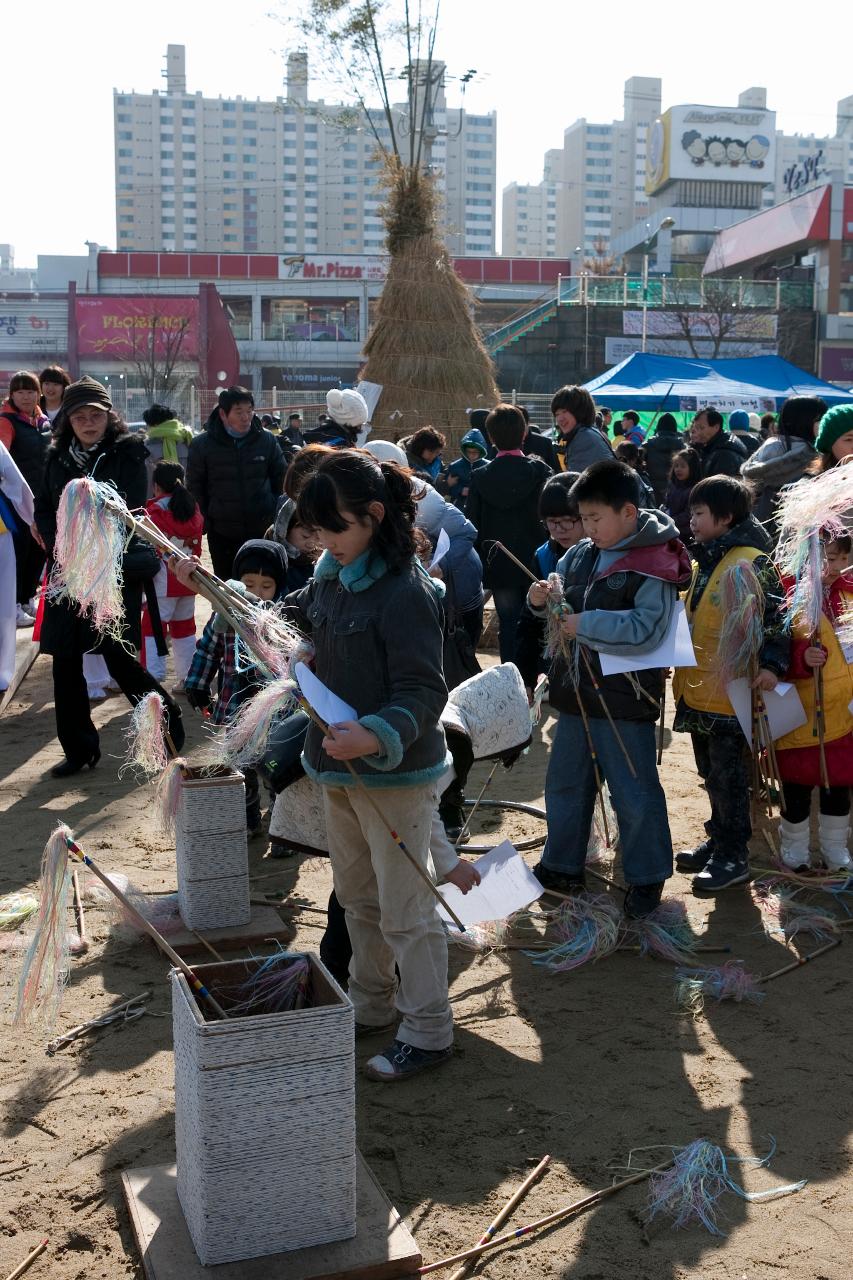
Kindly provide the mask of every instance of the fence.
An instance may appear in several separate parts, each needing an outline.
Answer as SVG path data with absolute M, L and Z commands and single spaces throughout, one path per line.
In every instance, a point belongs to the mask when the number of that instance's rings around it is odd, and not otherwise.
M 117 387 L 113 381 L 109 389 L 115 410 L 128 422 L 142 426 L 142 414 L 154 400 L 171 408 L 177 418 L 197 431 L 202 427 L 217 404 L 220 389 L 198 389 L 192 386 L 151 396 L 142 389 L 129 386 Z M 300 412 L 307 427 L 314 426 L 320 414 L 326 411 L 325 396 L 318 391 L 287 391 L 274 389 L 253 392 L 258 415 L 269 413 L 283 419 L 291 412 Z
M 605 276 L 583 273 L 575 277 L 559 277 L 557 297 L 558 305 L 611 305 L 624 307 L 642 305 L 644 300 L 647 307 L 709 307 L 716 309 L 723 306 L 774 311 L 790 309 L 814 309 L 816 284 L 809 282 L 785 281 L 756 281 L 740 277 L 736 279 L 650 275 L 645 282 L 642 276 L 617 275 Z

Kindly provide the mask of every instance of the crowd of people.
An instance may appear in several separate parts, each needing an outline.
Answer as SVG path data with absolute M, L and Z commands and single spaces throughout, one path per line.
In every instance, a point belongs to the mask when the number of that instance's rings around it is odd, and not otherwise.
M 14 546 L 14 564 L 0 553 L 5 651 L 16 627 L 37 627 L 42 650 L 52 656 L 57 733 L 65 758 L 52 773 L 63 778 L 98 764 L 100 741 L 89 710 L 91 679 L 114 683 L 133 704 L 152 689 L 163 697 L 171 739 L 179 751 L 185 738 L 180 698 L 218 724 L 228 723 L 264 684 L 216 612 L 197 638 L 191 573 L 205 542 L 217 576 L 235 581 L 262 608 L 278 607 L 312 643 L 316 676 L 359 714 L 324 731 L 303 717 L 290 720 L 276 750 L 246 771 L 246 829 L 261 835 L 263 800 L 304 775 L 320 788 L 334 884 L 323 956 L 349 988 L 360 1036 L 397 1026 L 394 1042 L 367 1065 L 374 1080 L 398 1080 L 448 1060 L 453 1042 L 444 936 L 429 890 L 415 882 L 377 816 L 376 803 L 419 863 L 467 892 L 478 881 L 476 870 L 446 844 L 462 834 L 464 783 L 474 755 L 442 721 L 450 688 L 476 673 L 486 593 L 492 596 L 501 662 L 517 668 L 529 699 L 544 672 L 557 722 L 544 784 L 548 837 L 535 873 L 546 890 L 569 894 L 582 890 L 594 805 L 605 784 L 617 819 L 629 918 L 655 911 L 674 866 L 690 874 L 695 895 L 716 895 L 749 880 L 750 774 L 744 738 L 718 668 L 721 576 L 733 564 L 749 564 L 761 587 L 761 645 L 753 686 L 765 692 L 790 679 L 809 709 L 815 668 L 824 669 L 825 758 L 804 729 L 776 743 L 784 788 L 781 859 L 792 870 L 808 868 L 811 791 L 819 789 L 819 856 L 830 871 L 847 870 L 850 794 L 853 783 L 853 655 L 838 639 L 839 621 L 853 598 L 850 537 L 824 544 L 824 612 L 819 635 L 801 636 L 782 619 L 786 588 L 773 560 L 777 503 L 786 486 L 837 466 L 853 453 L 853 408 L 793 396 L 770 418 L 702 407 L 684 433 L 668 412 L 643 429 L 641 414 L 628 410 L 618 422 L 581 387 L 561 387 L 551 400 L 552 432 L 536 431 L 525 409 L 508 403 L 472 412 L 457 457 L 446 459 L 447 436 L 427 425 L 398 442 L 371 439 L 367 405 L 357 390 L 330 391 L 323 421 L 309 431 L 295 413 L 285 427 L 258 418 L 252 392 L 236 385 L 223 392 L 201 432 L 193 435 L 165 405 L 150 406 L 142 433 L 128 430 L 101 383 L 52 368 L 15 374 L 0 414 L 0 552 Z M 136 538 L 124 553 L 124 636 L 101 635 L 73 601 L 38 589 L 50 574 L 60 498 L 67 482 L 84 475 L 112 484 L 131 508 L 143 508 L 183 557 L 166 562 Z M 643 660 L 666 637 L 680 597 L 690 620 L 697 667 L 674 672 L 675 731 L 688 733 L 710 806 L 705 839 L 674 857 L 655 736 L 667 672 L 638 665 L 625 673 L 605 675 L 600 655 Z M 271 856 L 291 853 L 286 831 L 272 837 Z M 553 610 L 555 573 L 562 598 L 557 622 Z

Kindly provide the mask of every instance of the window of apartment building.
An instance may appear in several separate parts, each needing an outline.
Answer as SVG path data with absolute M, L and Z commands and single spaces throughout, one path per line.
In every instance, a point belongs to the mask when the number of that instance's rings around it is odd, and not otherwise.
M 131 114 L 127 113 L 117 113 L 116 120 L 118 124 L 130 124 L 132 120 Z
M 196 168 L 184 168 L 184 178 L 196 178 Z
M 257 173 L 255 171 L 245 170 L 243 172 L 243 181 L 255 181 L 257 177 Z
M 244 137 L 244 147 L 257 147 L 257 138 L 250 136 L 248 137 Z
M 174 214 L 162 214 L 161 221 L 164 227 L 175 224 L 175 218 Z
M 227 101 L 223 101 L 222 106 L 222 110 L 224 114 L 226 112 L 231 113 L 236 113 L 236 103 Z
M 135 219 L 133 214 L 123 214 L 119 216 L 119 223 L 133 223 Z
M 118 173 L 121 175 L 132 175 L 134 171 L 132 165 L 119 165 L 118 168 Z
M 587 133 L 591 135 L 608 136 L 611 131 L 611 126 L 603 125 L 587 125 L 586 128 Z
M 293 229 L 297 228 L 298 224 L 296 220 L 290 220 L 286 219 L 282 224 L 285 230 L 289 229 Z
M 466 165 L 465 172 L 468 174 L 478 176 L 484 176 L 490 174 L 492 170 L 486 167 L 471 165 Z
M 353 247 L 357 246 L 359 242 L 357 238 L 345 238 L 343 242 L 346 247 Z
M 238 219 L 231 217 L 223 217 L 223 225 L 229 227 L 234 226 L 238 224 Z
M 129 229 L 121 229 L 119 232 L 119 239 L 128 239 L 133 238 L 134 232 Z
M 493 134 L 489 132 L 469 132 L 467 136 L 468 141 L 478 143 L 488 143 L 493 141 Z
M 223 162 L 228 163 L 237 163 L 237 153 L 227 152 L 227 153 L 223 153 L 222 158 Z
M 342 167 L 347 170 L 357 170 L 359 166 L 358 160 L 348 159 L 342 161 Z
M 306 157 L 304 161 L 304 167 L 306 171 L 310 169 L 315 171 L 318 167 L 318 160 L 315 158 Z
M 120 148 L 117 153 L 119 157 L 127 157 L 129 158 L 133 156 L 133 150 L 126 148 Z
M 489 116 L 467 115 L 467 121 L 468 125 L 473 127 L 480 126 L 487 126 L 493 123 L 493 118 Z
M 608 142 L 587 142 L 586 149 L 589 152 L 608 152 L 612 151 L 612 145 Z
M 285 121 L 283 128 L 285 133 L 297 133 L 297 126 L 295 122 Z
M 492 192 L 492 183 L 470 182 L 466 182 L 465 187 L 466 191 L 479 191 Z
M 134 207 L 134 201 L 131 199 L 119 199 L 118 202 L 119 207 Z
M 129 100 L 128 96 L 124 95 L 118 95 L 115 99 L 116 105 L 120 105 L 122 106 L 129 105 Z
M 182 151 L 182 158 L 185 164 L 190 161 L 195 162 L 197 157 L 195 150 L 185 150 Z
M 343 186 L 357 186 L 359 183 L 359 178 L 355 176 L 345 176 L 343 179 Z
M 223 146 L 236 146 L 237 142 L 237 138 L 236 135 L 224 135 L 222 139 Z
M 599 158 L 587 158 L 586 163 L 587 167 L 609 168 L 611 163 L 609 159 Z
M 358 228 L 357 223 L 351 221 L 343 223 L 343 231 L 356 231 Z
M 490 159 L 493 153 L 489 150 L 485 150 L 474 148 L 466 148 L 466 158 L 475 160 L 480 159 Z
M 236 171 L 230 170 L 223 170 L 223 178 L 228 179 L 237 179 L 238 175 Z
M 118 141 L 133 141 L 133 135 L 132 131 L 118 131 L 116 136 Z
M 318 130 L 318 127 L 316 123 L 306 122 L 304 126 L 304 130 L 306 134 L 311 133 L 317 134 Z
M 490 214 L 480 214 L 472 213 L 470 214 L 466 214 L 466 223 L 481 222 L 491 223 L 492 219 Z
M 466 197 L 466 207 L 491 207 L 492 200 Z
M 117 183 L 117 191 L 133 191 L 133 183 Z
M 193 216 L 184 215 L 184 226 L 197 226 L 197 218 Z

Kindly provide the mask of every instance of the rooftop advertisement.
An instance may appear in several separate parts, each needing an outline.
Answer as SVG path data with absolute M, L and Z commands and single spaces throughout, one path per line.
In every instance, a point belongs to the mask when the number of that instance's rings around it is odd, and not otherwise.
M 747 183 L 769 183 L 775 179 L 775 112 L 762 109 L 713 107 L 694 105 L 681 105 L 670 108 L 649 127 L 646 150 L 646 192 L 651 196 L 674 181 L 692 179 Z

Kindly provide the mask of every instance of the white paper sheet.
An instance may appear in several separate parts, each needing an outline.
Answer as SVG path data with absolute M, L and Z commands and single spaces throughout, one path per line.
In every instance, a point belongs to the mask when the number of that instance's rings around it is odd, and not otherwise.
M 774 741 L 806 723 L 807 716 L 795 687 L 789 683 L 780 682 L 772 692 L 762 692 L 771 734 Z M 745 677 L 726 684 L 726 691 L 748 743 L 752 748 L 752 703 L 750 683 Z
M 437 539 L 433 557 L 429 566 L 430 571 L 436 567 L 445 556 L 450 546 L 450 538 L 446 530 L 442 528 L 439 533 Z
M 362 396 L 366 403 L 368 411 L 368 418 L 371 419 L 374 413 L 383 389 L 382 385 L 367 381 L 362 381 L 356 384 L 356 389 Z
M 543 887 L 529 869 L 510 841 L 505 841 L 474 862 L 481 876 L 481 884 L 465 894 L 449 883 L 441 886 L 441 894 L 465 926 L 473 925 L 487 921 L 504 919 L 538 899 L 543 892 Z M 439 915 L 450 924 L 450 918 L 439 906 Z
M 655 649 L 643 655 L 627 658 L 598 652 L 602 671 L 605 676 L 636 671 L 662 668 L 693 667 L 697 665 L 684 604 L 680 599 L 676 604 L 668 630 L 661 644 Z
M 337 724 L 358 719 L 357 712 L 324 685 L 312 671 L 303 662 L 297 662 L 294 668 L 294 674 L 301 691 L 313 710 L 328 724 Z

